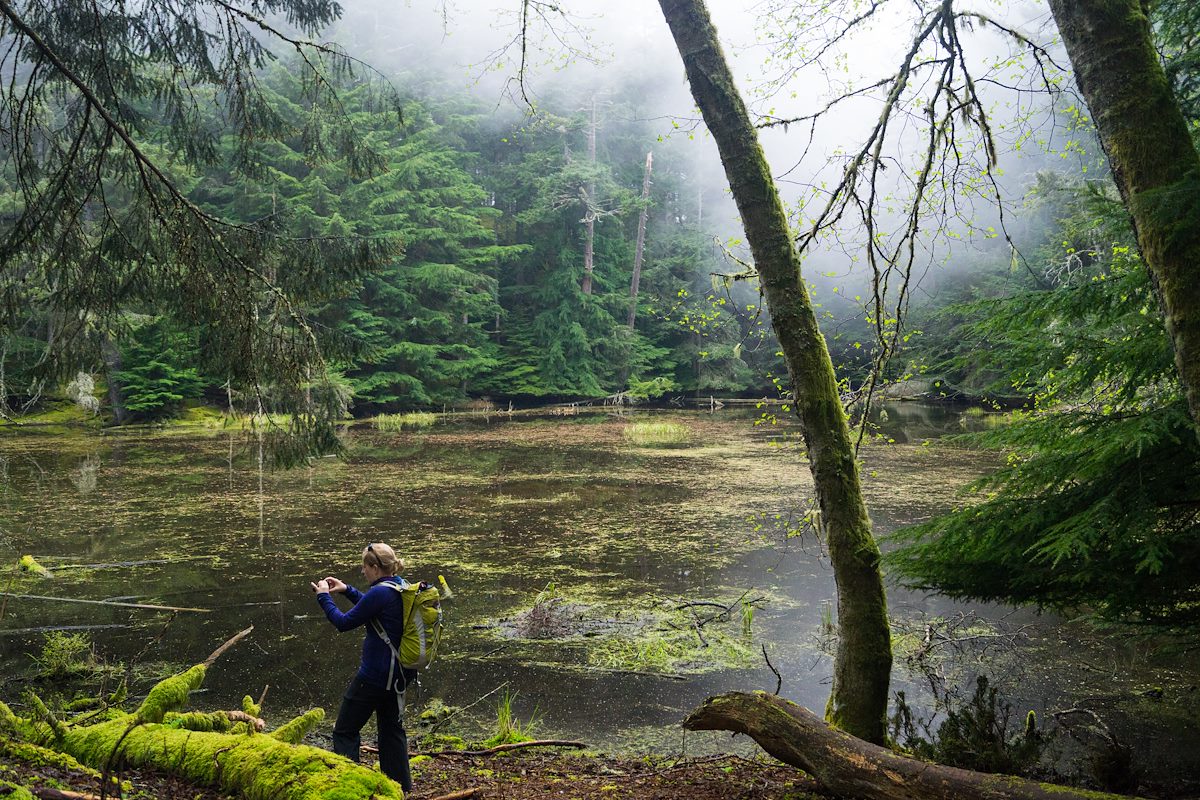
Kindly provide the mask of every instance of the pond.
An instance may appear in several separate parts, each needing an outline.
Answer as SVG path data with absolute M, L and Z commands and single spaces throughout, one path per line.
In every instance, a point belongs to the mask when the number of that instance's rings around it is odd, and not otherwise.
M 813 486 L 793 425 L 754 408 L 703 412 L 628 412 L 531 419 L 476 416 L 418 432 L 381 433 L 359 425 L 347 434 L 349 454 L 290 471 L 263 470 L 256 440 L 243 434 L 5 434 L 0 440 L 0 555 L 7 564 L 28 552 L 53 571 L 53 578 L 5 574 L 13 594 L 168 605 L 210 610 L 174 613 L 9 597 L 0 624 L 0 675 L 27 670 L 49 627 L 85 627 L 102 656 L 114 661 L 195 664 L 232 633 L 254 624 L 254 634 L 221 659 L 194 705 L 203 709 L 240 707 L 240 697 L 270 688 L 264 713 L 275 723 L 313 705 L 333 711 L 357 664 L 361 633 L 337 634 L 318 609 L 308 583 L 329 573 L 359 586 L 358 556 L 367 541 L 388 541 L 404 557 L 408 579 L 446 578 L 453 589 L 443 654 L 423 678 L 410 714 L 434 701 L 470 709 L 456 721 L 486 726 L 501 694 L 510 693 L 519 718 L 538 718 L 537 735 L 580 739 L 599 749 L 690 753 L 723 744 L 721 738 L 683 737 L 677 722 L 707 696 L 730 689 L 775 689 L 809 708 L 823 709 L 830 681 L 834 586 L 821 546 L 802 523 Z M 932 705 L 931 689 L 967 685 L 982 671 L 1001 681 L 1018 707 L 1050 711 L 1099 693 L 1138 701 L 1145 686 L 1166 684 L 1174 719 L 1138 734 L 1161 752 L 1185 749 L 1177 737 L 1196 735 L 1196 698 L 1174 702 L 1174 688 L 1198 681 L 1186 658 L 1158 652 L 1157 644 L 1021 610 L 969 606 L 894 589 L 889 600 L 897 631 L 896 685 L 921 709 Z M 867 497 L 877 532 L 884 533 L 952 506 L 962 485 L 994 465 L 997 455 L 936 443 L 938 436 L 980 423 L 980 416 L 943 406 L 888 405 L 881 436 L 862 446 Z M 531 640 L 524 616 L 539 597 L 568 627 Z M 912 660 L 928 636 L 957 623 L 967 642 Z M 634 425 L 649 421 L 684 429 L 678 441 L 660 444 L 629 435 Z M 1194 769 L 1195 756 L 1182 752 L 1168 763 Z M 1125 703 L 1121 719 L 1137 725 L 1140 712 Z

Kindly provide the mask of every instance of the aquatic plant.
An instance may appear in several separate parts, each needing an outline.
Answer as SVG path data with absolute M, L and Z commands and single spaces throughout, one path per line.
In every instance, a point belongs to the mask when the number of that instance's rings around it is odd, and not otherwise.
M 572 606 L 567 603 L 552 581 L 537 595 L 531 608 L 517 617 L 515 628 L 517 635 L 523 638 L 546 639 L 571 635 L 574 631 L 570 618 Z
M 505 691 L 501 695 L 497 705 L 497 718 L 495 734 L 484 742 L 484 746 L 489 748 L 504 744 L 531 741 L 533 733 L 539 723 L 536 707 L 528 720 L 522 721 L 516 714 L 513 708 L 513 703 L 518 694 Z
M 388 432 L 397 432 L 407 430 L 420 430 L 432 427 L 437 421 L 437 414 L 422 412 L 412 412 L 399 414 L 381 414 L 372 419 L 371 424 L 377 430 Z
M 638 626 L 593 642 L 588 649 L 588 659 L 593 666 L 613 670 L 680 674 L 697 674 L 731 668 L 750 666 L 754 653 L 744 638 L 728 631 L 726 624 L 704 625 L 677 612 L 649 616 Z
M 1012 706 L 999 698 L 998 689 L 990 686 L 987 677 L 981 675 L 976 678 L 976 688 L 970 699 L 963 702 L 950 704 L 946 711 L 946 717 L 934 732 L 930 733 L 930 723 L 915 716 L 903 692 L 896 692 L 895 709 L 889 720 L 891 738 L 918 757 L 939 763 L 976 771 L 1014 775 L 1029 774 L 1039 761 L 1051 738 L 1039 728 L 1033 710 L 1025 715 L 1019 728 L 1015 730 Z
M 91 644 L 87 635 L 82 633 L 71 633 L 63 631 L 47 631 L 40 655 L 34 657 L 39 669 L 39 676 L 50 679 L 60 679 L 81 674 L 90 671 L 95 665 Z
M 686 442 L 690 434 L 689 428 L 684 424 L 669 422 L 638 422 L 627 425 L 623 431 L 624 437 L 633 444 L 644 445 L 675 444 Z

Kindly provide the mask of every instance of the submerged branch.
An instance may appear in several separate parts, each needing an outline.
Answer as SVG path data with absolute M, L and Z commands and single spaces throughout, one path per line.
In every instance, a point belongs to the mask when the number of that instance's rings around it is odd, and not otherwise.
M 84 599 L 11 593 L 7 592 L 0 592 L 0 594 L 6 598 L 47 601 L 120 607 L 150 610 L 181 612 L 210 613 L 211 609 L 203 608 L 181 607 L 100 600 L 88 600 Z

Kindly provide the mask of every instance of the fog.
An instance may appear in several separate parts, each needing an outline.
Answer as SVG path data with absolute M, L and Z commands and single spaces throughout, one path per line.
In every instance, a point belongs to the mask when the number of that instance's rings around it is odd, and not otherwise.
M 577 97 L 579 110 L 593 97 L 622 100 L 617 113 L 632 114 L 684 148 L 706 223 L 726 238 L 740 236 L 740 227 L 716 149 L 703 126 L 685 81 L 682 63 L 657 4 L 643 0 L 570 0 L 560 6 L 529 4 L 527 51 L 521 52 L 521 4 L 512 0 L 410 0 L 402 5 L 386 0 L 347 2 L 344 17 L 325 35 L 395 80 L 403 91 L 420 95 L 469 91 L 504 121 L 535 113 L 546 101 Z M 989 115 L 999 152 L 995 179 L 1008 209 L 1003 221 L 992 197 L 957 196 L 958 211 L 938 224 L 924 224 L 915 272 L 925 293 L 932 291 L 942 270 L 968 268 L 978 249 L 995 254 L 1010 249 L 1002 234 L 1007 229 L 1017 243 L 1029 225 L 1018 208 L 1037 170 L 1063 161 L 1055 152 L 1064 139 L 1048 111 L 1048 96 L 1036 91 L 1039 78 L 1029 58 L 998 66 L 1015 49 L 1012 38 L 979 24 L 973 32 L 964 32 L 963 45 Z M 835 98 L 892 74 L 909 46 L 914 24 L 911 3 L 890 3 L 872 24 L 823 54 L 819 62 L 786 78 L 782 77 L 798 57 L 816 53 L 837 22 L 808 21 L 811 29 L 798 40 L 782 41 L 790 24 L 770 2 L 717 0 L 708 4 L 743 95 L 759 119 L 799 117 L 823 108 Z M 797 228 L 801 230 L 827 200 L 827 188 L 840 178 L 847 160 L 876 124 L 883 103 L 879 91 L 835 106 L 810 133 L 806 124 L 762 129 L 761 141 Z M 806 254 L 805 275 L 825 297 L 866 294 L 870 276 L 862 264 L 863 231 L 848 219 Z M 897 227 L 904 216 L 904 197 L 915 153 L 921 149 L 920 120 L 911 112 L 896 118 L 885 157 L 898 167 L 882 174 L 880 194 L 892 200 L 878 208 L 883 231 Z M 1040 3 L 979 2 L 978 8 L 1054 51 L 1054 31 Z M 969 135 L 960 129 L 966 159 L 981 159 L 979 139 Z M 791 59 L 779 54 L 783 47 L 792 48 Z

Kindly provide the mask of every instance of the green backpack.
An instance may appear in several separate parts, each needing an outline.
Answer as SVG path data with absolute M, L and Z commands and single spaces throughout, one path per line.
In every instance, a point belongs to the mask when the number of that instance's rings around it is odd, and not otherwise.
M 399 648 L 392 642 L 378 619 L 372 620 L 372 628 L 390 648 L 396 661 L 405 669 L 421 670 L 429 666 L 436 656 L 443 628 L 441 596 L 437 587 L 427 583 L 410 584 L 402 579 L 398 583 L 390 582 L 385 583 L 400 595 L 404 622 Z

